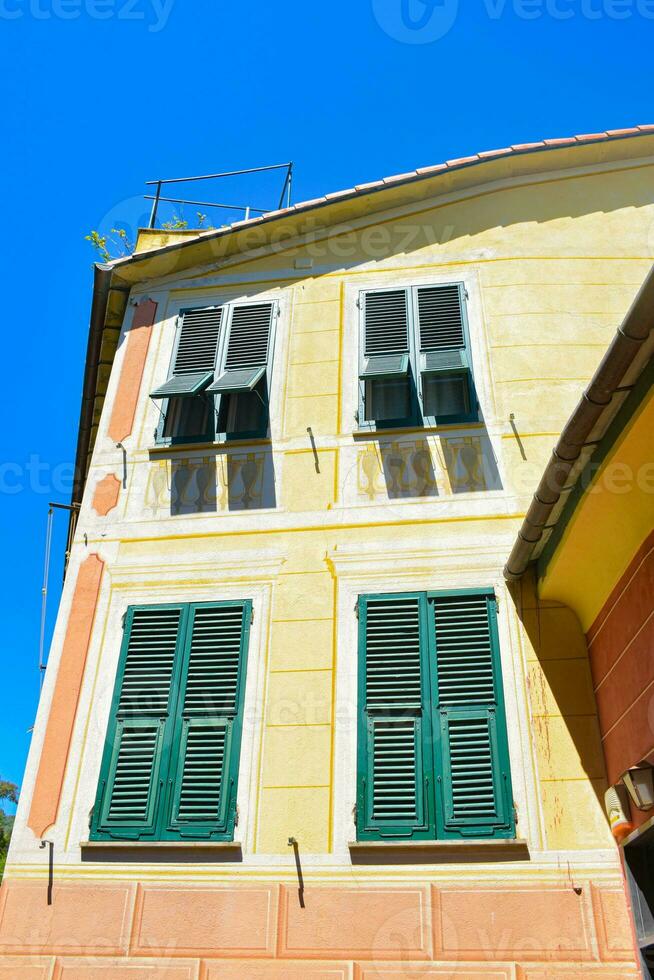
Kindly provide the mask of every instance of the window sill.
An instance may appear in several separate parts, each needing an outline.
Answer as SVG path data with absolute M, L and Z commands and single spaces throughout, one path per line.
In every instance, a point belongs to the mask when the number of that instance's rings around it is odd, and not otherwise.
M 271 442 L 270 437 L 247 437 L 249 438 L 223 440 L 219 441 L 195 442 L 168 444 L 161 443 L 148 447 L 148 453 L 152 456 L 162 456 L 184 455 L 190 452 L 213 452 L 217 454 L 224 453 L 226 449 L 257 445 L 269 446 Z
M 405 426 L 393 426 L 374 428 L 355 428 L 352 433 L 355 440 L 372 439 L 389 436 L 434 433 L 441 433 L 451 430 L 456 431 L 464 429 L 485 429 L 484 423 L 480 419 L 468 421 L 418 425 L 413 423 Z
M 352 864 L 430 864 L 523 861 L 530 859 L 528 844 L 525 839 L 493 839 L 488 840 L 388 841 L 354 841 L 348 843 Z
M 165 862 L 182 863 L 242 862 L 242 843 L 233 841 L 114 841 L 95 840 L 80 842 L 82 861 L 104 862 L 111 861 L 147 863 Z

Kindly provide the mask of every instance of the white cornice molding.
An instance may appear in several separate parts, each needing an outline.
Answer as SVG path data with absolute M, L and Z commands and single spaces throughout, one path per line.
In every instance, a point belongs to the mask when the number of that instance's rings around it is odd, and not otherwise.
M 448 547 L 426 548 L 422 542 L 407 543 L 403 545 L 381 548 L 377 545 L 359 547 L 350 550 L 336 547 L 325 554 L 325 560 L 337 577 L 361 577 L 394 580 L 400 580 L 407 576 L 427 573 L 440 576 L 454 572 L 460 575 L 472 572 L 484 572 L 500 575 L 506 551 L 512 540 L 508 535 L 505 547 L 500 543 L 491 547 L 470 546 L 459 548 Z
M 273 582 L 281 572 L 287 558 L 283 553 L 274 551 L 258 551 L 250 553 L 238 552 L 221 552 L 219 557 L 209 560 L 190 560 L 185 557 L 181 560 L 179 555 L 162 553 L 145 562 L 141 561 L 127 562 L 115 565 L 110 570 L 112 586 L 119 587 L 145 586 L 152 582 L 160 582 L 162 574 L 169 580 L 179 583 L 190 582 L 195 583 L 215 581 L 230 582 L 247 580 L 252 586 Z

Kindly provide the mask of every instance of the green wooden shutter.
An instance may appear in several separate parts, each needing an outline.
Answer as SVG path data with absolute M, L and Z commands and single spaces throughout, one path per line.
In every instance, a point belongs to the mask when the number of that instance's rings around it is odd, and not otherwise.
M 146 839 L 155 837 L 167 761 L 167 727 L 174 707 L 176 662 L 185 615 L 183 606 L 155 606 L 151 607 L 130 607 L 126 616 L 124 637 L 97 797 L 93 817 L 91 836 L 100 839 Z
M 477 417 L 477 403 L 467 336 L 464 293 L 462 284 L 417 287 L 414 292 L 414 307 L 417 324 L 417 342 L 419 351 L 420 385 L 423 415 L 441 421 L 463 421 Z
M 192 396 L 204 390 L 213 378 L 215 367 L 217 348 L 223 316 L 223 307 L 208 307 L 186 310 L 180 314 L 181 320 L 178 327 L 178 336 L 169 380 L 152 392 L 150 397 L 157 399 Z
M 508 837 L 514 834 L 509 761 L 497 636 L 495 600 L 493 594 L 460 592 L 431 597 L 434 620 L 436 681 L 435 702 L 440 740 L 441 786 L 438 837 Z
M 415 594 L 360 597 L 359 604 L 359 639 L 360 655 L 357 820 L 358 839 L 408 838 L 423 839 L 433 835 L 434 818 L 430 718 L 425 709 L 428 703 L 427 631 L 425 597 Z
M 248 392 L 253 390 L 265 373 L 269 358 L 274 310 L 274 304 L 270 303 L 235 305 L 232 311 L 229 333 L 222 372 L 208 390 L 212 393 L 226 394 Z
M 173 745 L 173 767 L 171 771 L 169 791 L 172 803 L 166 836 L 199 839 L 232 839 L 234 826 L 246 659 L 251 611 L 251 602 L 193 605 L 190 611 L 184 655 L 183 677 L 180 695 L 180 709 Z
M 369 380 L 399 377 L 407 374 L 409 362 L 409 331 L 407 297 L 406 289 L 396 290 L 374 291 L 363 294 L 363 359 L 360 371 L 361 379 Z
M 417 298 L 420 350 L 424 352 L 440 352 L 446 350 L 465 349 L 466 345 L 461 292 L 459 285 L 451 285 L 417 288 Z

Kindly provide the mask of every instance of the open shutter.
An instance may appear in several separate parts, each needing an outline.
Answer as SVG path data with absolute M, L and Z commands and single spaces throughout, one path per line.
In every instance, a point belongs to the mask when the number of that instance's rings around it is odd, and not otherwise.
M 414 308 L 417 319 L 419 351 L 420 381 L 423 415 L 442 421 L 462 421 L 476 418 L 476 399 L 466 334 L 465 319 L 464 289 L 461 283 L 452 285 L 416 287 L 415 291 Z
M 423 839 L 433 834 L 433 809 L 432 798 L 429 720 L 425 712 L 427 681 L 424 644 L 425 630 L 423 596 L 409 595 L 361 597 L 359 607 L 360 651 L 360 694 L 357 814 L 358 839 L 405 838 Z
M 182 606 L 153 606 L 148 608 L 130 607 L 125 624 L 125 634 L 93 821 L 92 836 L 101 839 L 149 839 L 156 835 L 159 806 L 165 775 L 165 731 L 170 715 L 176 656 L 184 616 Z
M 274 304 L 270 303 L 235 305 L 232 312 L 229 334 L 223 368 L 220 375 L 208 390 L 212 393 L 226 394 L 252 391 L 265 373 L 268 361 L 274 309 Z
M 439 719 L 442 774 L 442 825 L 439 829 L 439 837 L 513 837 L 512 801 L 507 740 L 497 640 L 495 598 L 489 593 L 453 593 L 433 597 L 436 668 L 436 711 Z
M 424 370 L 460 370 L 467 367 L 466 346 L 461 289 L 458 284 L 434 287 L 417 287 L 417 304 L 420 350 L 424 357 Z
M 223 307 L 209 307 L 197 309 L 187 310 L 182 313 L 174 359 L 170 378 L 161 386 L 153 391 L 150 397 L 154 399 L 195 395 L 203 391 L 212 380 L 214 375 L 217 348 L 223 316 Z
M 363 360 L 360 372 L 361 379 L 369 380 L 399 377 L 407 375 L 409 362 L 409 335 L 407 297 L 406 290 L 373 291 L 363 294 Z
M 249 602 L 209 604 L 199 604 L 191 607 L 187 632 L 181 699 L 181 712 L 174 741 L 173 758 L 177 760 L 175 772 L 171 775 L 172 803 L 168 836 L 198 839 L 233 839 L 246 658 L 251 606 Z

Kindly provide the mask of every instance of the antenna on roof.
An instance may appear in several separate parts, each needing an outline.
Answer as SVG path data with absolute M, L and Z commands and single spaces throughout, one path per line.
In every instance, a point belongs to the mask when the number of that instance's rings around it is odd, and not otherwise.
M 246 205 L 238 205 L 192 200 L 163 196 L 161 192 L 164 185 L 216 179 L 277 170 L 286 170 L 284 181 L 277 210 L 291 205 L 293 161 L 286 163 L 212 174 L 174 178 L 169 178 L 146 181 L 146 186 L 156 186 L 155 195 L 144 195 L 145 199 L 153 202 L 150 217 L 149 228 L 155 228 L 159 204 L 163 202 L 183 205 L 185 204 L 203 207 L 219 208 L 244 212 L 244 220 L 248 220 L 253 212 L 259 215 L 264 215 L 276 209 L 272 208 L 262 209 Z

